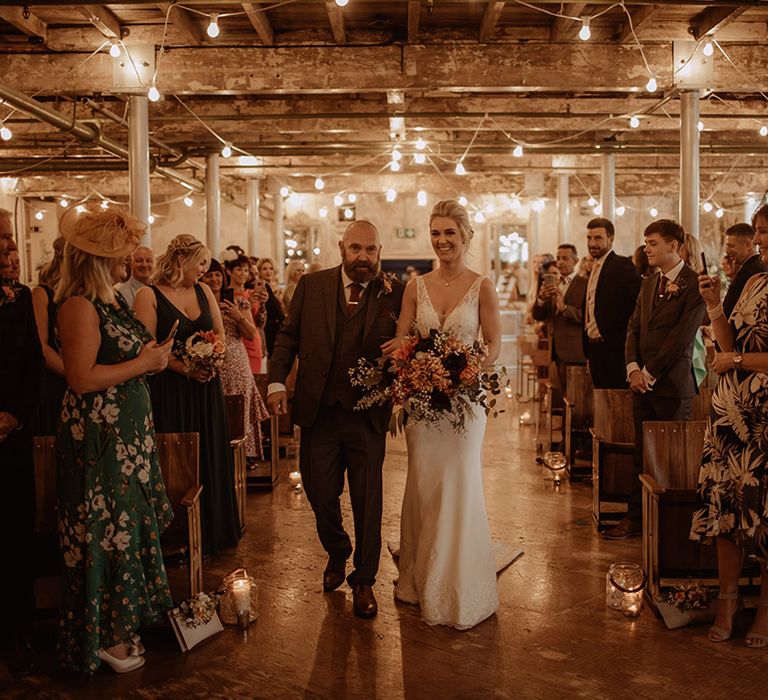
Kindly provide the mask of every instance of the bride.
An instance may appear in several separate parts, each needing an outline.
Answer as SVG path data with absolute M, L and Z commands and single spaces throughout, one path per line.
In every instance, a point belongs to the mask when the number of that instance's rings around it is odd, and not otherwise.
M 471 628 L 494 613 L 499 604 L 496 588 L 496 566 L 483 493 L 481 452 L 486 423 L 484 409 L 474 406 L 474 420 L 467 420 L 465 433 L 456 433 L 445 418 L 438 424 L 415 421 L 407 422 L 408 472 L 402 509 L 398 580 L 394 594 L 398 600 L 420 605 L 422 618 L 429 624 L 449 625 L 459 629 Z M 412 279 L 407 285 L 397 326 L 397 337 L 383 347 L 384 352 L 393 352 L 415 324 L 422 336 L 435 328 L 453 333 L 466 343 L 473 343 L 481 332 L 488 349 L 487 364 L 491 365 L 499 355 L 501 333 L 497 294 L 491 280 L 469 269 L 466 263 L 467 250 L 473 234 L 467 211 L 455 201 L 448 200 L 436 203 L 430 215 L 430 239 L 440 265 L 428 274 Z

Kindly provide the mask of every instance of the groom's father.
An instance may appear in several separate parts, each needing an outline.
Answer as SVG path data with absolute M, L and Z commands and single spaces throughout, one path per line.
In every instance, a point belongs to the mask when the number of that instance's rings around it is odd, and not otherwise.
M 339 245 L 342 261 L 336 268 L 303 275 L 298 284 L 286 319 L 279 331 L 269 365 L 268 407 L 275 414 L 287 413 L 287 399 L 284 382 L 297 356 L 299 363 L 291 420 L 301 427 L 300 467 L 304 488 L 315 514 L 318 534 L 329 559 L 323 576 L 324 591 L 336 590 L 345 580 L 346 561 L 353 552 L 349 536 L 344 529 L 339 501 L 347 472 L 355 530 L 354 569 L 347 580 L 353 590 L 354 612 L 361 617 L 374 617 L 378 608 L 372 589 L 378 569 L 381 545 L 382 469 L 390 410 L 377 406 L 361 412 L 353 409 L 360 395 L 350 382 L 348 370 L 364 357 L 372 361 L 382 355 L 380 346 L 395 335 L 396 322 L 400 309 L 404 286 L 378 274 L 381 249 L 378 231 L 372 223 L 362 220 L 349 224 Z

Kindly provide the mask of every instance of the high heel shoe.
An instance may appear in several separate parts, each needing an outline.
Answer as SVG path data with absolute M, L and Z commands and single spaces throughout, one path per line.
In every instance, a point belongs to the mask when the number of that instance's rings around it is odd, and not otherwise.
M 715 625 L 711 626 L 708 633 L 708 637 L 709 641 L 717 643 L 728 641 L 732 637 L 734 620 L 739 614 L 742 608 L 742 601 L 739 595 L 738 591 L 731 593 L 722 593 L 718 596 L 718 600 L 725 601 L 738 601 L 736 608 L 731 616 L 731 629 L 729 630 L 723 628 Z
M 118 659 L 107 652 L 103 649 L 99 649 L 98 653 L 99 659 L 109 665 L 115 673 L 125 673 L 136 670 L 144 665 L 145 661 L 144 657 L 139 655 L 134 656 L 130 655 L 125 659 Z
M 760 649 L 768 647 L 768 635 L 749 631 L 745 637 L 745 643 L 747 647 L 754 649 Z M 768 600 L 760 600 L 758 603 L 758 607 L 768 608 Z
M 145 653 L 145 648 L 141 641 L 139 634 L 134 634 L 131 638 L 130 642 L 127 645 L 129 654 L 132 656 L 143 656 Z

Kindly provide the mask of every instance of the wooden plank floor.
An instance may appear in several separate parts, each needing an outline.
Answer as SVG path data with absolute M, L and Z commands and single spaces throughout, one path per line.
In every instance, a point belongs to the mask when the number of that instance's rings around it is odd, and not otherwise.
M 249 493 L 247 533 L 237 551 L 206 561 L 206 586 L 213 588 L 227 571 L 244 564 L 260 585 L 260 617 L 246 635 L 232 627 L 183 656 L 168 629 L 151 630 L 144 634 L 148 662 L 142 670 L 121 677 L 106 669 L 90 678 L 59 674 L 54 663 L 55 624 L 41 623 L 37 636 L 44 663 L 40 674 L 15 683 L 0 669 L 0 696 L 10 698 L 401 698 L 713 698 L 758 696 L 764 692 L 768 651 L 749 650 L 743 644 L 743 627 L 736 641 L 718 645 L 707 642 L 703 626 L 669 632 L 647 608 L 635 622 L 604 608 L 605 573 L 611 561 L 641 561 L 640 539 L 615 543 L 601 541 L 590 523 L 590 485 L 564 483 L 557 488 L 534 459 L 532 427 L 520 427 L 515 402 L 509 401 L 509 411 L 490 423 L 485 448 L 485 490 L 493 535 L 525 548 L 525 555 L 499 577 L 501 608 L 497 615 L 466 633 L 423 625 L 416 608 L 395 602 L 391 591 L 396 569 L 387 551 L 383 552 L 377 592 L 381 613 L 372 621 L 359 620 L 352 615 L 351 593 L 346 586 L 330 595 L 321 593 L 321 575 L 325 560 L 314 531 L 314 519 L 304 496 L 290 492 L 285 473 L 275 493 Z M 383 533 L 385 541 L 398 539 L 399 507 L 405 480 L 405 442 L 401 437 L 389 442 L 386 462 Z

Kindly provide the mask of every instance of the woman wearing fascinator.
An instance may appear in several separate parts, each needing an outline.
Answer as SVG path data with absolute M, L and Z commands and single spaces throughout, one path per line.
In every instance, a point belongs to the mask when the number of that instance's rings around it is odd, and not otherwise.
M 137 247 L 145 226 L 122 211 L 93 209 L 79 215 L 71 209 L 59 223 L 64 245 L 61 275 L 55 297 L 61 354 L 68 387 L 62 401 L 56 444 L 59 533 L 64 597 L 59 638 L 60 660 L 65 669 L 93 673 L 103 661 L 118 673 L 135 670 L 144 664 L 143 649 L 136 634 L 140 625 L 155 620 L 173 605 L 159 545 L 160 535 L 173 517 L 159 469 L 147 375 L 164 370 L 172 347 L 156 343 L 112 286 L 121 279 L 126 256 Z

